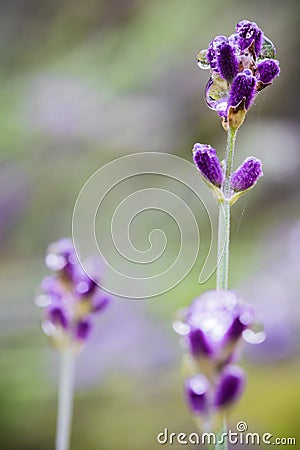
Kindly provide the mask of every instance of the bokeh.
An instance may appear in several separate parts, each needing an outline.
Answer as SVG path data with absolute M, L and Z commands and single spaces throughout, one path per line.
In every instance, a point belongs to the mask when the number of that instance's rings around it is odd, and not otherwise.
M 263 345 L 245 349 L 243 363 L 248 373 L 248 386 L 244 398 L 231 415 L 232 429 L 238 420 L 246 420 L 250 431 L 269 432 L 278 437 L 295 437 L 299 443 L 300 297 L 300 185 L 298 60 L 299 38 L 299 6 L 296 0 L 279 1 L 163 0 L 59 0 L 6 0 L 0 4 L 0 222 L 1 264 L 0 283 L 0 447 L 6 450 L 48 450 L 54 447 L 58 355 L 50 348 L 40 329 L 41 312 L 34 304 L 35 289 L 46 272 L 44 255 L 47 245 L 63 236 L 71 236 L 72 214 L 76 199 L 84 183 L 100 167 L 118 157 L 137 152 L 166 152 L 191 160 L 191 149 L 195 142 L 210 143 L 221 154 L 225 144 L 225 134 L 215 113 L 206 107 L 203 94 L 208 75 L 197 68 L 195 55 L 217 34 L 230 34 L 240 19 L 256 21 L 276 45 L 282 75 L 259 95 L 238 136 L 235 167 L 250 154 L 263 160 L 264 177 L 257 187 L 233 208 L 230 285 L 238 289 L 246 301 L 254 304 L 265 319 L 268 338 Z M 175 432 L 193 432 L 196 428 L 184 404 L 180 368 L 183 351 L 171 326 L 177 309 L 189 304 L 194 297 L 215 285 L 213 276 L 205 285 L 198 285 L 199 263 L 187 278 L 171 291 L 145 302 L 115 298 L 110 309 L 101 317 L 88 345 L 77 359 L 75 406 L 71 449 L 76 450 L 151 449 L 159 447 L 155 436 L 165 428 Z M 140 223 L 137 232 L 137 243 L 147 239 L 149 230 Z M 172 233 L 171 246 L 177 249 L 176 232 L 169 224 Z M 201 230 L 205 238 L 207 231 L 204 223 Z

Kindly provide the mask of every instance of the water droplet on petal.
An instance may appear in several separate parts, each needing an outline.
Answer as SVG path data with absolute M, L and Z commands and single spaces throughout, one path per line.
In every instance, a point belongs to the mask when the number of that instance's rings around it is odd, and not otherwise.
M 205 94 L 207 105 L 212 109 L 217 111 L 221 115 L 226 112 L 229 95 L 229 86 L 226 80 L 218 76 L 212 76 L 209 80 L 207 84 Z
M 217 36 L 213 39 L 212 44 L 214 49 L 217 49 L 220 44 L 226 42 L 227 42 L 227 37 L 222 35 L 218 35 L 220 36 Z
M 235 33 L 231 34 L 228 38 L 228 41 L 233 47 L 237 49 L 239 44 L 239 37 L 237 33 Z
M 210 65 L 206 55 L 207 55 L 207 49 L 204 49 L 199 52 L 197 56 L 197 64 L 199 68 L 204 69 L 209 69 Z
M 270 39 L 265 36 L 264 37 L 262 47 L 258 59 L 266 59 L 264 58 L 274 59 L 276 55 L 276 49 L 274 45 Z

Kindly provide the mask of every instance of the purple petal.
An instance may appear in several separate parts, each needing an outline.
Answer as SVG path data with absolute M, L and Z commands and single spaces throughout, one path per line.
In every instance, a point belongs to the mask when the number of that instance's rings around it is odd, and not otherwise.
M 239 46 L 242 51 L 248 48 L 254 40 L 254 49 L 257 56 L 258 56 L 260 51 L 262 47 L 263 38 L 263 34 L 262 30 L 258 27 L 256 23 L 244 20 L 237 24 L 236 28 L 239 38 Z
M 91 301 L 92 301 L 92 312 L 100 312 L 104 310 L 109 305 L 110 301 L 110 297 L 102 292 L 103 291 L 97 290 Z
M 231 87 L 229 99 L 228 106 L 237 107 L 241 103 L 244 98 L 245 100 L 245 107 L 247 111 L 254 100 L 255 94 L 256 82 L 256 78 L 252 74 L 251 70 L 247 69 L 238 74 L 234 79 Z
M 215 149 L 208 145 L 198 144 L 198 143 L 194 145 L 193 152 L 193 158 L 196 165 L 202 175 L 214 185 L 218 187 L 222 186 L 224 176 L 222 170 L 218 157 L 217 157 Z
M 258 178 L 263 175 L 261 161 L 253 157 L 248 157 L 243 163 L 233 174 L 231 178 L 231 186 L 234 191 L 239 192 L 246 190 L 253 186 L 257 182 Z
M 279 62 L 276 60 L 270 59 L 266 59 L 262 61 L 257 65 L 257 77 L 262 83 L 267 84 L 271 83 L 279 74 L 280 72 Z
M 85 341 L 88 337 L 90 333 L 91 329 L 91 324 L 92 326 L 90 319 L 85 318 L 85 319 L 80 320 L 76 325 L 75 334 L 75 336 L 78 340 Z
M 65 329 L 67 329 L 68 325 L 68 321 L 67 316 L 64 310 L 59 306 L 52 306 L 47 309 L 47 316 L 50 321 L 55 325 L 58 325 Z
M 186 399 L 190 409 L 193 413 L 199 415 L 206 414 L 208 410 L 208 396 L 209 384 L 206 378 L 202 375 L 197 375 L 185 381 L 185 393 Z
M 212 346 L 210 344 L 207 337 L 203 331 L 201 329 L 193 328 L 190 332 L 188 336 L 189 339 L 190 349 L 191 354 L 196 357 L 203 356 L 208 356 L 212 354 L 213 352 Z
M 217 63 L 218 71 L 221 77 L 230 82 L 231 82 L 238 72 L 238 62 L 235 53 L 234 48 L 227 42 L 223 42 L 218 46 L 217 59 Z
M 226 367 L 222 373 L 220 379 L 216 388 L 214 405 L 219 408 L 227 406 L 238 400 L 242 394 L 245 386 L 245 376 L 243 371 L 240 367 L 231 365 Z

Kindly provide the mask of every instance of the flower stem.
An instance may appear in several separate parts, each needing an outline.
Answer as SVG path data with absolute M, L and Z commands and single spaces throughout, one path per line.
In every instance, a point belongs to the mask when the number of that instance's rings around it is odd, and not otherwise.
M 230 180 L 232 172 L 235 142 L 236 139 L 237 129 L 229 128 L 227 136 L 227 140 L 225 162 L 225 177 L 223 189 L 224 201 L 219 204 L 219 214 L 218 237 L 218 252 L 217 259 L 218 263 L 217 270 L 217 278 L 216 285 L 217 289 L 228 289 L 229 263 L 230 237 Z
M 73 402 L 74 369 L 75 355 L 72 349 L 68 348 L 61 352 L 61 364 L 58 397 L 58 403 L 56 439 L 56 450 L 68 450 L 69 448 L 71 429 Z
M 218 244 L 218 249 L 217 262 L 218 260 L 216 287 L 218 289 L 228 289 L 229 267 L 230 239 L 230 181 L 232 172 L 234 152 L 237 130 L 238 129 L 229 128 L 227 135 L 227 139 L 225 159 L 225 178 L 223 187 L 224 201 L 219 204 Z M 215 449 L 221 450 L 227 450 L 227 443 L 225 439 L 224 442 L 220 443 L 215 446 Z M 218 434 L 220 436 L 227 431 L 226 418 L 224 414 L 224 420 L 222 428 Z

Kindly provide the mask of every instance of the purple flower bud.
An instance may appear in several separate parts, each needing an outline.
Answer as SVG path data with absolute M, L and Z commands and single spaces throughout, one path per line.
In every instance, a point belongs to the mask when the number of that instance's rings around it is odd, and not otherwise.
M 231 82 L 238 72 L 238 62 L 235 53 L 234 48 L 227 42 L 223 42 L 218 46 L 217 59 L 217 63 L 218 71 L 221 77 L 230 82 Z
M 201 174 L 211 183 L 217 187 L 221 187 L 224 178 L 221 166 L 218 158 L 216 154 L 216 150 L 211 147 L 212 146 L 198 143 L 194 145 L 193 152 L 193 158 L 196 165 Z
M 43 279 L 41 283 L 41 288 L 42 294 L 48 297 L 50 303 L 57 302 L 61 301 L 64 295 L 63 290 L 56 276 L 48 276 Z
M 211 68 L 214 72 L 218 73 L 218 67 L 217 58 L 218 48 L 222 43 L 226 43 L 227 39 L 225 36 L 219 35 L 221 36 L 216 36 L 209 44 L 206 56 Z
M 243 371 L 239 366 L 228 365 L 224 370 L 221 375 L 218 383 L 216 387 L 215 396 L 214 402 L 215 406 L 219 408 L 227 406 L 233 403 L 239 399 L 243 392 L 245 385 L 245 376 Z
M 235 317 L 225 336 L 225 341 L 235 341 L 239 339 L 242 335 L 243 331 L 248 328 L 253 324 L 255 317 L 255 312 L 253 308 L 249 306 L 243 305 L 245 306 L 241 309 L 241 313 Z
M 194 414 L 201 415 L 206 414 L 208 410 L 208 397 L 209 383 L 207 379 L 202 375 L 197 375 L 191 378 L 190 378 L 185 381 L 185 393 L 186 399 L 190 409 Z
M 279 62 L 276 60 L 270 59 L 266 59 L 262 61 L 257 65 L 257 77 L 262 83 L 267 84 L 271 83 L 279 74 L 280 72 Z
M 94 295 L 91 301 L 92 303 L 92 312 L 99 312 L 103 311 L 107 307 L 110 302 L 110 298 L 106 295 L 104 295 L 102 291 L 98 290 Z
M 95 290 L 97 286 L 95 282 L 80 268 L 82 267 L 77 266 L 77 268 L 75 272 L 74 273 L 74 280 L 75 290 L 77 294 L 81 297 L 83 297 L 91 295 Z
M 254 49 L 257 57 L 262 47 L 263 37 L 263 33 L 261 29 L 257 25 L 255 22 L 251 22 L 246 20 L 243 20 L 236 25 L 236 30 L 238 34 L 239 38 L 239 46 L 242 51 L 248 48 L 254 40 Z
M 78 340 L 83 341 L 85 341 L 88 337 L 90 333 L 91 329 L 91 321 L 87 318 L 80 320 L 76 325 L 75 332 L 75 336 Z
M 193 328 L 192 328 L 188 336 L 191 354 L 195 357 L 204 356 L 210 356 L 213 352 L 213 350 L 205 334 L 201 329 Z
M 231 186 L 234 191 L 239 192 L 246 190 L 253 186 L 257 182 L 258 178 L 263 175 L 261 161 L 253 157 L 248 157 L 243 163 L 233 174 L 231 178 Z
M 62 328 L 67 329 L 68 325 L 68 320 L 66 315 L 62 307 L 58 306 L 52 306 L 47 309 L 47 316 L 50 321 L 55 325 L 61 326 Z
M 255 97 L 256 79 L 249 68 L 238 74 L 234 79 L 231 87 L 229 99 L 228 106 L 236 107 L 240 105 L 243 99 L 245 100 L 245 106 L 246 110 L 248 110 Z
M 49 269 L 58 272 L 62 271 L 67 278 L 71 280 L 73 273 L 73 268 L 77 263 L 77 259 L 73 244 L 71 240 L 66 238 L 63 238 L 58 241 L 51 244 L 48 248 L 45 262 Z

